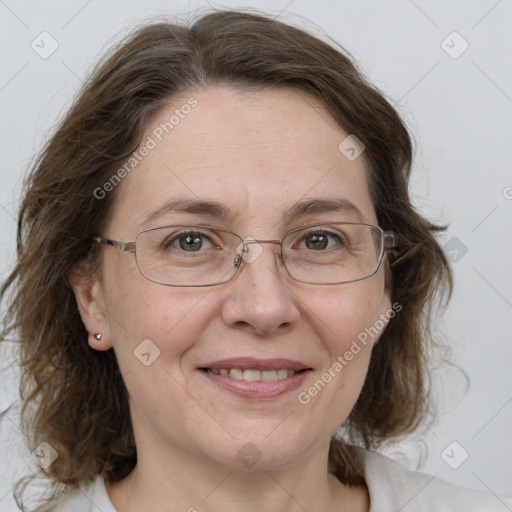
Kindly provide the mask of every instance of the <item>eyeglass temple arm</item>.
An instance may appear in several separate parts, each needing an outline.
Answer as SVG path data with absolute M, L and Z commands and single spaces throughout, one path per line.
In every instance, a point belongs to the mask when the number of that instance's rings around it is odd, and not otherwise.
M 393 248 L 397 246 L 398 244 L 397 238 L 395 234 L 394 233 L 390 231 L 386 231 L 385 233 L 384 231 L 384 248 Z
M 127 252 L 135 252 L 135 242 L 128 242 L 126 243 L 113 240 L 100 237 L 96 237 L 92 239 L 99 243 L 109 245 L 120 251 Z

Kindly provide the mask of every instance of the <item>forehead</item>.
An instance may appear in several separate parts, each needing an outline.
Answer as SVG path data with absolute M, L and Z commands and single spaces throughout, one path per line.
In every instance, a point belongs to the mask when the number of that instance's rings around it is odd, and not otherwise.
M 319 100 L 307 94 L 289 88 L 242 91 L 227 87 L 215 86 L 198 93 L 185 94 L 154 114 L 148 123 L 141 146 L 151 147 L 118 187 L 111 224 L 114 230 L 132 234 L 135 230 L 175 220 L 185 220 L 182 214 L 167 208 L 160 222 L 155 212 L 164 212 L 166 203 L 203 202 L 218 203 L 225 206 L 222 221 L 234 225 L 250 222 L 256 227 L 281 222 L 284 212 L 300 212 L 294 205 L 300 201 L 316 199 L 353 205 L 360 211 L 360 218 L 346 218 L 352 221 L 375 222 L 375 215 L 368 188 L 364 154 L 351 162 L 339 149 L 339 145 L 349 134 L 339 127 Z

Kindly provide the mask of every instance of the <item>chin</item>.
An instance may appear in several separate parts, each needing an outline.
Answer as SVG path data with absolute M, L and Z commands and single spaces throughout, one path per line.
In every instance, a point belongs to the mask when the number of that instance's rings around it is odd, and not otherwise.
M 211 454 L 212 459 L 225 466 L 235 470 L 252 471 L 265 471 L 281 469 L 285 469 L 295 464 L 302 458 L 306 456 L 305 449 L 307 443 L 305 439 L 294 442 L 288 436 L 283 434 L 272 439 L 261 436 L 259 439 L 253 435 L 244 440 L 229 440 L 222 446 L 218 444 L 216 452 Z M 284 442 L 288 437 L 288 443 Z M 211 444 L 209 447 L 211 452 Z

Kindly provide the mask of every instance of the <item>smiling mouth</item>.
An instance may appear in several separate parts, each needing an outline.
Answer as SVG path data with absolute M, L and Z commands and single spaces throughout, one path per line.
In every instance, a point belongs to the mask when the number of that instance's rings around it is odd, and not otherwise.
M 261 381 L 266 382 L 273 382 L 283 380 L 306 371 L 306 369 L 297 371 L 295 370 L 283 368 L 284 369 L 270 370 L 244 369 L 238 368 L 202 368 L 202 370 L 208 373 L 229 377 L 236 380 L 241 380 L 251 382 Z

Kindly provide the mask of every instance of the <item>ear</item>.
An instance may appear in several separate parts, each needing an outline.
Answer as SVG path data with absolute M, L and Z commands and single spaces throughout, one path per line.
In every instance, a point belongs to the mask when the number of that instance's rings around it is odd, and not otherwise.
M 395 316 L 396 312 L 400 311 L 402 309 L 395 309 L 396 304 L 392 305 L 391 300 L 391 294 L 390 290 L 386 287 L 383 294 L 380 305 L 379 310 L 379 316 L 375 323 L 375 327 L 380 331 L 374 340 L 374 345 L 379 341 L 382 334 L 390 320 L 392 318 Z
M 112 347 L 103 295 L 103 286 L 100 280 L 92 275 L 92 273 L 86 268 L 86 264 L 82 263 L 74 267 L 70 273 L 69 280 L 71 286 L 74 292 L 79 312 L 83 323 L 88 333 L 88 342 L 92 349 L 102 351 L 107 350 Z M 94 335 L 99 333 L 102 337 L 98 340 Z
M 386 288 L 383 295 L 381 302 L 380 313 L 385 315 L 388 314 L 388 316 L 391 309 L 392 309 L 391 296 L 390 290 Z

